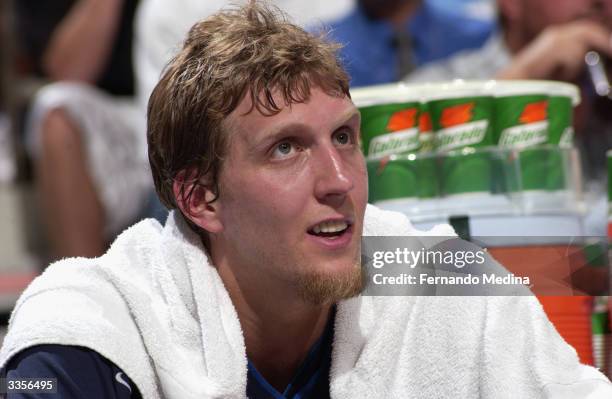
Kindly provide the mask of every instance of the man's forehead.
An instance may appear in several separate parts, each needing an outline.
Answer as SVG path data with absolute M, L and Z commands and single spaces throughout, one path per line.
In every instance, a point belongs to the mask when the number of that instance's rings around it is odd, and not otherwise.
M 225 119 L 225 126 L 231 131 L 247 130 L 251 133 L 244 139 L 255 139 L 257 135 L 275 132 L 284 125 L 295 123 L 307 125 L 322 122 L 320 113 L 316 106 L 315 101 L 320 102 L 321 100 L 335 103 L 334 114 L 329 116 L 330 122 L 340 123 L 358 113 L 350 98 L 344 95 L 329 94 L 317 87 L 311 89 L 310 95 L 302 102 L 287 103 L 282 94 L 277 90 L 272 92 L 274 100 L 280 111 L 273 114 L 264 113 L 254 105 L 250 94 L 245 95 L 235 110 Z

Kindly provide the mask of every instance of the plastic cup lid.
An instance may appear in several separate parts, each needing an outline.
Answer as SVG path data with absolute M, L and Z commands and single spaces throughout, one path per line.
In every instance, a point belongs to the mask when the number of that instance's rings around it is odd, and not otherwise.
M 570 97 L 572 100 L 572 105 L 575 106 L 580 104 L 581 100 L 579 88 L 576 85 L 564 82 L 552 81 L 548 81 L 550 88 L 550 95 L 557 96 L 561 96 Z
M 422 85 L 423 100 L 428 101 L 450 99 L 466 97 L 491 96 L 496 82 L 492 80 L 486 81 L 466 81 L 458 79 L 454 81 L 441 83 L 428 83 Z
M 517 96 L 526 95 L 539 95 L 548 96 L 550 92 L 550 86 L 548 82 L 535 80 L 531 81 L 523 80 L 501 80 L 496 82 L 494 93 L 495 97 Z
M 453 81 L 436 83 L 408 84 L 403 82 L 363 87 L 351 90 L 351 97 L 356 106 L 361 107 L 402 102 L 412 102 L 440 100 L 467 97 L 486 96 L 499 97 L 538 94 L 552 96 L 562 96 L 571 98 L 573 107 L 580 103 L 580 93 L 578 87 L 572 84 L 564 82 L 543 80 L 509 80 L 467 81 L 459 79 Z
M 408 84 L 399 82 L 391 84 L 377 85 L 351 89 L 351 98 L 357 107 L 361 107 L 402 102 L 420 102 L 421 96 L 421 85 Z
M 564 82 L 544 80 L 500 80 L 496 82 L 494 92 L 496 97 L 523 95 L 529 95 L 538 94 L 552 96 L 561 96 L 571 98 L 573 107 L 580 103 L 580 96 L 578 87 L 572 84 Z

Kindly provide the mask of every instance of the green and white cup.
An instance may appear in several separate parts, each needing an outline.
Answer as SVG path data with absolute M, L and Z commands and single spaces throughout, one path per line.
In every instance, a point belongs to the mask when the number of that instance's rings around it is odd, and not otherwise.
M 361 127 L 362 143 L 364 154 L 368 159 L 378 159 L 391 155 L 409 154 L 417 152 L 421 146 L 418 133 L 418 127 L 420 107 L 420 93 L 417 87 L 400 84 L 387 84 L 351 90 L 352 99 L 361 112 Z
M 538 190 L 560 190 L 566 185 L 563 171 L 562 155 L 558 145 L 565 140 L 570 143 L 573 134 L 572 119 L 572 104 L 576 101 L 573 97 L 572 85 L 548 81 L 498 81 L 495 87 L 495 121 L 494 136 L 499 147 L 511 150 L 518 150 L 520 171 L 517 179 L 505 180 L 505 191 L 513 191 L 520 189 L 525 191 Z M 502 175 L 498 174 L 498 181 L 503 181 Z
M 438 173 L 437 160 L 434 155 L 436 150 L 435 143 L 435 139 L 431 115 L 426 102 L 422 101 L 419 116 L 419 140 L 421 145 L 419 153 L 420 157 L 418 164 L 418 179 L 421 185 L 419 192 L 419 197 L 425 199 L 433 198 L 438 196 L 440 192 L 438 181 L 439 181 Z
M 612 239 L 612 148 L 606 152 L 607 160 L 607 166 L 608 188 L 608 236 Z
M 612 149 L 606 150 L 607 164 L 608 187 L 608 202 L 612 205 Z M 609 215 L 612 216 L 612 206 L 609 209 Z
M 419 135 L 420 118 L 423 106 L 420 96 L 420 87 L 415 85 L 391 84 L 356 89 L 351 92 L 352 98 L 361 113 L 361 124 L 362 146 L 365 155 L 369 162 L 370 200 L 372 202 L 382 199 L 401 198 L 429 198 L 438 195 L 435 173 L 435 163 L 430 159 L 424 160 L 415 155 L 432 148 L 426 139 L 427 135 Z M 429 179 L 421 179 L 422 174 L 427 174 Z
M 436 151 L 435 142 L 434 132 L 433 127 L 431 116 L 427 103 L 423 100 L 420 105 L 419 120 L 419 140 L 421 145 L 420 150 L 421 153 L 432 153 Z
M 447 196 L 470 193 L 490 193 L 492 182 L 490 159 L 488 151 L 480 151 L 494 145 L 494 138 L 492 134 L 493 104 L 491 92 L 494 82 L 470 82 L 456 81 L 451 83 L 431 84 L 426 86 L 427 92 L 424 96 L 431 115 L 437 151 L 444 154 L 440 166 L 441 188 L 443 194 Z
M 367 160 L 369 191 L 369 201 L 373 203 L 394 200 L 415 200 L 434 197 L 438 194 L 438 182 L 435 165 L 434 155 L 423 155 L 418 157 L 413 154 L 408 155 L 395 155 L 382 158 Z
M 549 122 L 549 143 L 555 145 L 562 147 L 572 147 L 574 138 L 573 115 L 573 110 L 580 102 L 580 95 L 578 87 L 572 84 L 561 82 L 548 81 L 549 105 L 549 110 L 548 114 Z
M 549 84 L 549 143 L 559 148 L 558 150 L 550 152 L 549 157 L 550 168 L 547 189 L 552 191 L 566 188 L 567 175 L 566 158 L 567 151 L 562 150 L 574 147 L 573 109 L 580 103 L 580 93 L 578 87 L 572 84 L 561 82 L 551 82 Z
M 513 179 L 504 180 L 505 174 L 496 173 L 497 181 L 505 183 L 503 191 L 546 189 L 548 177 L 546 172 L 549 168 L 548 161 L 548 150 L 537 147 L 549 143 L 549 122 L 548 115 L 549 99 L 548 92 L 549 86 L 545 83 L 537 81 L 532 82 L 518 81 L 501 81 L 496 84 L 494 91 L 495 103 L 495 122 L 494 134 L 496 142 L 500 148 L 512 150 L 519 150 L 518 155 L 519 170 L 518 175 Z

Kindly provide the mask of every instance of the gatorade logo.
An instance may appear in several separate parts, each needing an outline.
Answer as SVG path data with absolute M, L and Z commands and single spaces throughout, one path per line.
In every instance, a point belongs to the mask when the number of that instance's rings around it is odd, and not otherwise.
M 418 137 L 417 117 L 418 109 L 414 108 L 394 112 L 389 119 L 386 128 L 390 133 L 378 135 L 369 142 L 368 157 L 380 157 L 395 154 L 399 154 L 408 152 L 412 152 L 418 149 L 420 145 Z
M 488 127 L 488 120 L 483 120 L 473 121 L 475 102 L 461 104 L 448 107 L 443 110 L 440 119 L 440 126 L 442 127 L 436 134 L 436 145 L 440 151 L 444 151 L 467 146 L 480 144 L 485 137 Z
M 392 114 L 387 124 L 387 130 L 390 132 L 394 132 L 408 129 L 414 127 L 416 124 L 417 109 L 412 108 L 406 110 L 398 111 Z
M 472 103 L 462 104 L 457 105 L 445 108 L 442 113 L 440 121 L 440 125 L 444 128 L 449 128 L 454 126 L 463 124 L 467 123 L 471 121 L 473 117 L 473 109 L 475 105 L 472 101 Z
M 519 118 L 519 120 L 522 124 L 526 124 L 538 122 L 547 120 L 547 116 L 548 100 L 538 102 L 525 105 L 523 112 Z
M 477 145 L 483 141 L 486 135 L 489 124 L 487 120 L 481 120 L 459 125 L 444 129 L 439 130 L 436 134 L 435 140 L 437 149 L 441 151 L 445 151 L 473 145 Z
M 524 108 L 519 118 L 520 125 L 514 126 L 503 130 L 500 135 L 499 146 L 510 148 L 526 148 L 547 142 L 548 138 L 548 123 L 547 116 L 548 100 L 527 104 Z
M 377 157 L 414 151 L 418 149 L 420 145 L 418 134 L 418 129 L 415 127 L 374 137 L 370 142 L 368 152 L 368 157 Z

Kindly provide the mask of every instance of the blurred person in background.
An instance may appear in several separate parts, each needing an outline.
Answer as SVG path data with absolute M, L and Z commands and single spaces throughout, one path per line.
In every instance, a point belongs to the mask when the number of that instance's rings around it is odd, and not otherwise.
M 612 104 L 610 99 L 597 95 L 587 71 L 584 55 L 591 50 L 597 51 L 611 66 L 612 50 L 612 0 L 497 0 L 500 25 L 500 30 L 490 38 L 482 48 L 457 54 L 448 60 L 427 64 L 408 75 L 405 80 L 416 83 L 446 80 L 457 78 L 468 79 L 546 79 L 561 80 L 577 84 L 581 89 L 582 101 L 575 114 L 576 144 L 581 152 L 584 171 L 587 181 L 587 198 L 591 212 L 587 217 L 587 234 L 605 236 L 605 219 L 607 204 L 603 187 L 605 180 L 606 149 L 612 148 L 612 120 L 610 111 Z
M 351 77 L 351 86 L 353 87 L 397 81 L 415 68 L 425 63 L 446 58 L 460 50 L 480 47 L 488 37 L 495 25 L 493 3 L 489 0 L 358 0 L 352 12 L 346 16 L 329 24 L 329 35 L 334 41 L 344 44 L 341 54 Z
M 497 0 L 500 25 L 500 30 L 489 39 L 482 48 L 476 50 L 461 52 L 448 60 L 427 64 L 408 75 L 407 80 L 414 81 L 437 81 L 455 78 L 474 79 L 494 78 L 511 79 L 556 79 L 580 83 L 584 70 L 584 56 L 590 50 L 597 50 L 608 56 L 612 56 L 611 32 L 612 20 L 612 2 L 608 0 Z
M 11 14 L 11 4 L 3 1 L 0 5 L 0 69 L 0 184 L 10 182 L 14 179 L 16 174 L 15 149 L 13 143 L 10 124 L 10 119 L 11 107 L 9 99 L 10 93 L 8 81 L 9 81 L 9 66 L 13 51 L 11 31 L 9 18 Z
M 164 67 L 179 49 L 188 31 L 194 23 L 232 4 L 239 4 L 247 2 L 243 0 L 231 2 L 227 0 L 178 0 L 171 2 L 164 0 L 142 0 L 136 16 L 135 27 L 135 61 L 138 101 L 144 114 L 151 93 L 159 78 Z M 340 18 L 350 12 L 354 5 L 354 0 L 339 0 L 332 2 L 325 0 L 313 0 L 306 2 L 299 0 L 270 0 L 269 2 L 284 11 L 300 26 L 305 27 Z
M 146 144 L 144 136 L 144 117 L 133 102 L 134 84 L 132 65 L 132 24 L 138 0 L 18 0 L 15 4 L 23 58 L 31 73 L 54 82 L 42 88 L 35 96 L 26 123 L 27 144 L 33 159 L 45 223 L 53 248 L 53 257 L 98 256 L 103 253 L 110 238 L 136 219 L 142 210 L 152 186 L 146 159 Z

